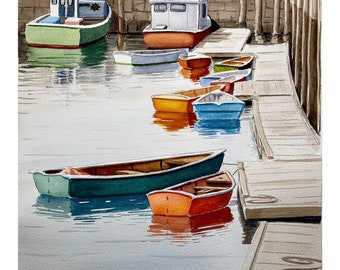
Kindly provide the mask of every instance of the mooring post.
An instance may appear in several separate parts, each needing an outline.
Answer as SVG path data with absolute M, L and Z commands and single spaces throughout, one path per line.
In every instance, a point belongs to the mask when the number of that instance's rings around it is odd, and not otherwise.
M 274 43 L 278 43 L 279 39 L 280 31 L 280 0 L 274 0 L 274 17 L 273 30 L 271 42 Z
M 247 4 L 247 0 L 240 0 L 240 6 L 239 23 L 239 27 L 244 28 L 246 27 L 246 20 Z
M 262 0 L 255 0 L 255 25 L 254 25 L 255 41 L 258 43 L 264 43 L 263 35 L 262 20 Z
M 308 41 L 307 41 L 309 45 L 307 55 L 308 85 L 307 104 L 306 113 L 309 120 L 311 124 L 315 130 L 320 131 L 321 113 L 320 109 L 321 105 L 320 94 L 320 43 L 320 26 L 321 28 L 320 15 L 319 0 L 310 0 L 309 19 L 308 25 L 309 23 Z
M 309 81 L 307 77 L 308 75 L 307 64 L 307 54 L 310 44 L 308 43 L 309 25 L 309 0 L 304 0 L 302 11 L 303 15 L 302 20 L 302 35 L 301 42 L 302 40 L 301 63 L 301 96 L 300 101 L 302 108 L 306 111 L 307 104 L 308 86 L 308 81 Z
M 290 35 L 292 26 L 291 23 L 291 14 L 292 10 L 291 7 L 290 0 L 284 0 L 284 25 L 283 40 L 286 41 L 290 41 Z
M 294 54 L 294 80 L 296 89 L 299 99 L 301 98 L 301 63 L 302 33 L 302 26 L 303 6 L 303 0 L 297 0 L 297 8 L 296 29 L 295 49 Z
M 125 23 L 124 6 L 124 0 L 118 0 L 118 31 L 120 34 L 124 34 L 125 32 Z

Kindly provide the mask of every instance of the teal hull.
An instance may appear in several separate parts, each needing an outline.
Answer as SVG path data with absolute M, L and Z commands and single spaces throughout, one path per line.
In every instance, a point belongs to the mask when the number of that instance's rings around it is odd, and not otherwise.
M 26 41 L 29 45 L 34 47 L 57 48 L 79 48 L 92 43 L 105 37 L 108 32 L 111 19 L 111 10 L 110 8 L 109 15 L 105 20 L 100 23 L 95 24 L 91 25 L 73 25 L 57 24 L 39 23 L 40 19 L 48 15 L 46 15 L 41 17 L 31 22 L 26 24 L 25 35 Z
M 33 174 L 33 178 L 36 186 L 40 194 L 64 197 L 77 197 L 81 198 L 88 197 L 95 197 L 119 195 L 138 194 L 145 194 L 153 190 L 161 189 L 195 178 L 217 172 L 220 168 L 224 157 L 224 149 L 200 161 L 173 168 L 155 172 L 130 175 L 115 175 L 100 177 L 102 176 L 72 175 L 68 175 L 62 174 L 60 169 L 46 173 L 45 171 L 38 171 Z

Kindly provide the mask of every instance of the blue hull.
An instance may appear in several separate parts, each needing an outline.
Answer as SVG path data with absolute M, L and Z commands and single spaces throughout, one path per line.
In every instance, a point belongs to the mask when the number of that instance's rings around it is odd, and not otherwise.
M 228 120 L 239 119 L 240 117 L 243 112 L 245 105 L 244 103 L 227 103 L 223 104 L 194 104 L 194 110 L 196 114 L 198 119 L 223 119 Z

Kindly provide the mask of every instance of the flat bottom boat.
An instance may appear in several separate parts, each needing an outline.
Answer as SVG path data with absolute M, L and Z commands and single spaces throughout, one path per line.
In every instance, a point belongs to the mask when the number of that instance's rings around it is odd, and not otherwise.
M 172 186 L 162 190 L 156 190 L 146 194 L 153 214 L 167 216 L 193 216 L 213 212 L 221 209 L 227 206 L 231 198 L 233 190 L 236 184 L 234 179 L 228 171 L 225 171 L 205 176 Z
M 234 96 L 224 92 L 218 90 L 212 92 L 205 95 L 193 102 L 193 107 L 198 119 L 202 119 L 229 120 L 239 119 L 244 110 L 245 106 L 245 102 L 238 99 Z

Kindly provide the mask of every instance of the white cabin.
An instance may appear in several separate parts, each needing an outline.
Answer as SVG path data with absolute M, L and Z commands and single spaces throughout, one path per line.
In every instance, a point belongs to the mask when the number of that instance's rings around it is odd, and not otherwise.
M 108 8 L 106 0 L 50 0 L 50 17 L 64 17 L 97 18 L 105 18 L 108 13 Z
M 152 21 L 151 19 L 151 30 L 186 30 L 190 31 L 202 29 L 207 27 L 210 21 L 208 17 L 208 0 L 150 0 Z

